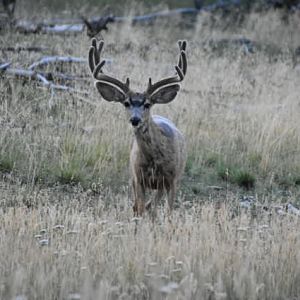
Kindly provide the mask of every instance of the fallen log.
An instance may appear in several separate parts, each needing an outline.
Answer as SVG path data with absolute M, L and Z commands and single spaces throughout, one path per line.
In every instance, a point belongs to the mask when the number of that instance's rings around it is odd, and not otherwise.
M 10 62 L 5 62 L 7 63 L 2 63 L 0 66 L 0 71 L 2 71 L 2 72 L 6 70 L 11 64 Z
M 23 47 L 19 46 L 21 47 L 2 47 L 1 46 L 0 51 L 13 52 L 19 52 L 23 51 L 34 52 L 42 52 L 50 49 L 46 47 L 37 47 L 33 46 L 29 47 Z
M 64 56 L 46 56 L 48 57 L 43 57 L 41 60 L 30 65 L 28 69 L 31 70 L 33 70 L 39 67 L 41 67 L 45 66 L 49 64 L 56 63 L 87 63 L 87 59 L 82 58 L 78 57 Z
M 49 73 L 45 73 L 45 74 L 40 73 L 33 70 L 28 70 L 13 68 L 5 67 L 7 68 L 1 68 L 1 64 L 0 69 L 2 72 L 2 74 L 6 74 L 8 76 L 12 76 L 18 78 L 26 79 L 35 81 L 43 87 L 48 88 L 53 92 L 56 90 L 61 91 L 66 91 L 71 93 L 75 93 L 85 95 L 89 95 L 89 92 L 75 89 L 75 88 L 63 85 L 56 84 L 52 82 L 51 83 L 51 79 L 47 78 L 47 74 L 48 74 L 49 77 Z M 51 74 L 50 72 L 51 76 L 54 76 Z

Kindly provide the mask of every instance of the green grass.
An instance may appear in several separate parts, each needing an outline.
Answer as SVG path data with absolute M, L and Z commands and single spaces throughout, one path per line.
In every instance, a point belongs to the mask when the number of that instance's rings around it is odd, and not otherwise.
M 246 189 L 250 189 L 254 188 L 256 179 L 254 175 L 248 171 L 244 170 L 237 170 L 233 175 L 233 182 L 235 183 L 240 187 L 242 187 Z
M 0 157 L 0 172 L 7 173 L 8 173 L 12 171 L 13 171 L 14 165 L 14 161 L 9 157 Z

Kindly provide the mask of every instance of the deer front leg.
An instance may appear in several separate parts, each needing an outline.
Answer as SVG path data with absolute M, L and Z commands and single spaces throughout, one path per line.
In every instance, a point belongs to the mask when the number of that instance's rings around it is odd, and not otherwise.
M 176 193 L 176 185 L 174 182 L 174 185 L 173 183 L 168 191 L 168 213 L 170 216 L 173 209 L 173 204 L 175 199 Z
M 155 219 L 157 214 L 156 211 L 157 204 L 161 199 L 164 193 L 164 190 L 162 189 L 158 189 L 154 199 L 153 204 L 151 203 L 153 202 L 148 202 L 146 208 L 146 209 L 150 209 L 151 207 L 151 216 L 153 220 Z
M 133 190 L 134 204 L 133 208 L 134 214 L 134 216 L 142 216 L 144 212 L 145 208 L 145 188 L 139 183 L 134 180 L 133 180 L 132 184 L 133 186 Z

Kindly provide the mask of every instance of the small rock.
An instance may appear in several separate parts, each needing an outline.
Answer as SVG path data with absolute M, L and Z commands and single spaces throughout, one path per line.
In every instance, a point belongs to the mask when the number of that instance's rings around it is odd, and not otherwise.
M 221 190 L 225 188 L 218 186 L 217 186 L 207 186 L 207 188 L 214 190 Z
M 78 293 L 71 293 L 69 294 L 67 299 L 70 300 L 80 300 L 81 299 L 81 295 Z
M 287 206 L 287 210 L 288 212 L 299 216 L 300 214 L 300 210 L 295 207 L 291 204 L 289 203 Z
M 54 226 L 53 225 L 53 230 L 60 230 L 64 229 L 64 226 L 59 224 Z
M 17 295 L 15 299 L 16 300 L 28 300 L 28 298 L 24 295 Z
M 179 285 L 175 282 L 170 282 L 165 286 L 161 287 L 159 291 L 165 294 L 169 294 L 173 292 L 174 290 L 178 289 Z
M 39 241 L 40 246 L 48 246 L 49 244 L 49 240 L 47 239 L 43 239 Z
M 247 227 L 240 227 L 236 229 L 239 231 L 242 232 L 247 232 L 249 228 Z

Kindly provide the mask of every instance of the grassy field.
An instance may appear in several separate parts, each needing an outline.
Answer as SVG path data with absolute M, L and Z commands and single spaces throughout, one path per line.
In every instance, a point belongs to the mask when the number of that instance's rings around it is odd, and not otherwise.
M 86 64 L 76 64 L 46 67 L 46 71 L 55 71 L 84 76 L 81 80 L 69 83 L 77 90 L 88 91 L 88 97 L 77 93 L 51 92 L 33 82 L 1 76 L 0 85 L 0 191 L 0 299 L 257 299 L 300 299 L 299 217 L 288 214 L 277 215 L 279 205 L 300 204 L 300 84 L 299 35 L 298 31 L 299 13 L 292 14 L 287 22 L 278 12 L 253 13 L 241 20 L 201 14 L 193 26 L 184 26 L 184 22 L 178 18 L 170 23 L 158 22 L 150 26 L 109 25 L 109 31 L 102 34 L 105 40 L 104 57 L 112 61 L 106 65 L 106 72 L 117 75 L 121 81 L 130 76 L 133 89 L 144 90 L 150 76 L 156 81 L 174 71 L 173 66 L 177 61 L 177 39 L 188 39 L 188 72 L 180 93 L 174 103 L 154 107 L 154 112 L 170 118 L 185 135 L 188 145 L 188 161 L 172 220 L 166 220 L 163 201 L 156 223 L 147 218 L 134 219 L 128 184 L 129 180 L 128 164 L 132 131 L 121 105 L 108 103 L 100 99 L 95 89 Z M 11 61 L 14 67 L 26 68 L 46 55 L 68 55 L 85 58 L 91 41 L 83 34 L 74 36 L 44 35 L 24 35 L 11 32 L 1 32 L 1 46 L 42 46 L 47 48 L 44 53 L 24 52 L 2 52 L 1 61 Z M 240 210 L 239 199 L 244 196 L 255 197 L 257 203 L 248 211 Z M 240 41 L 242 37 L 253 41 L 251 46 Z

